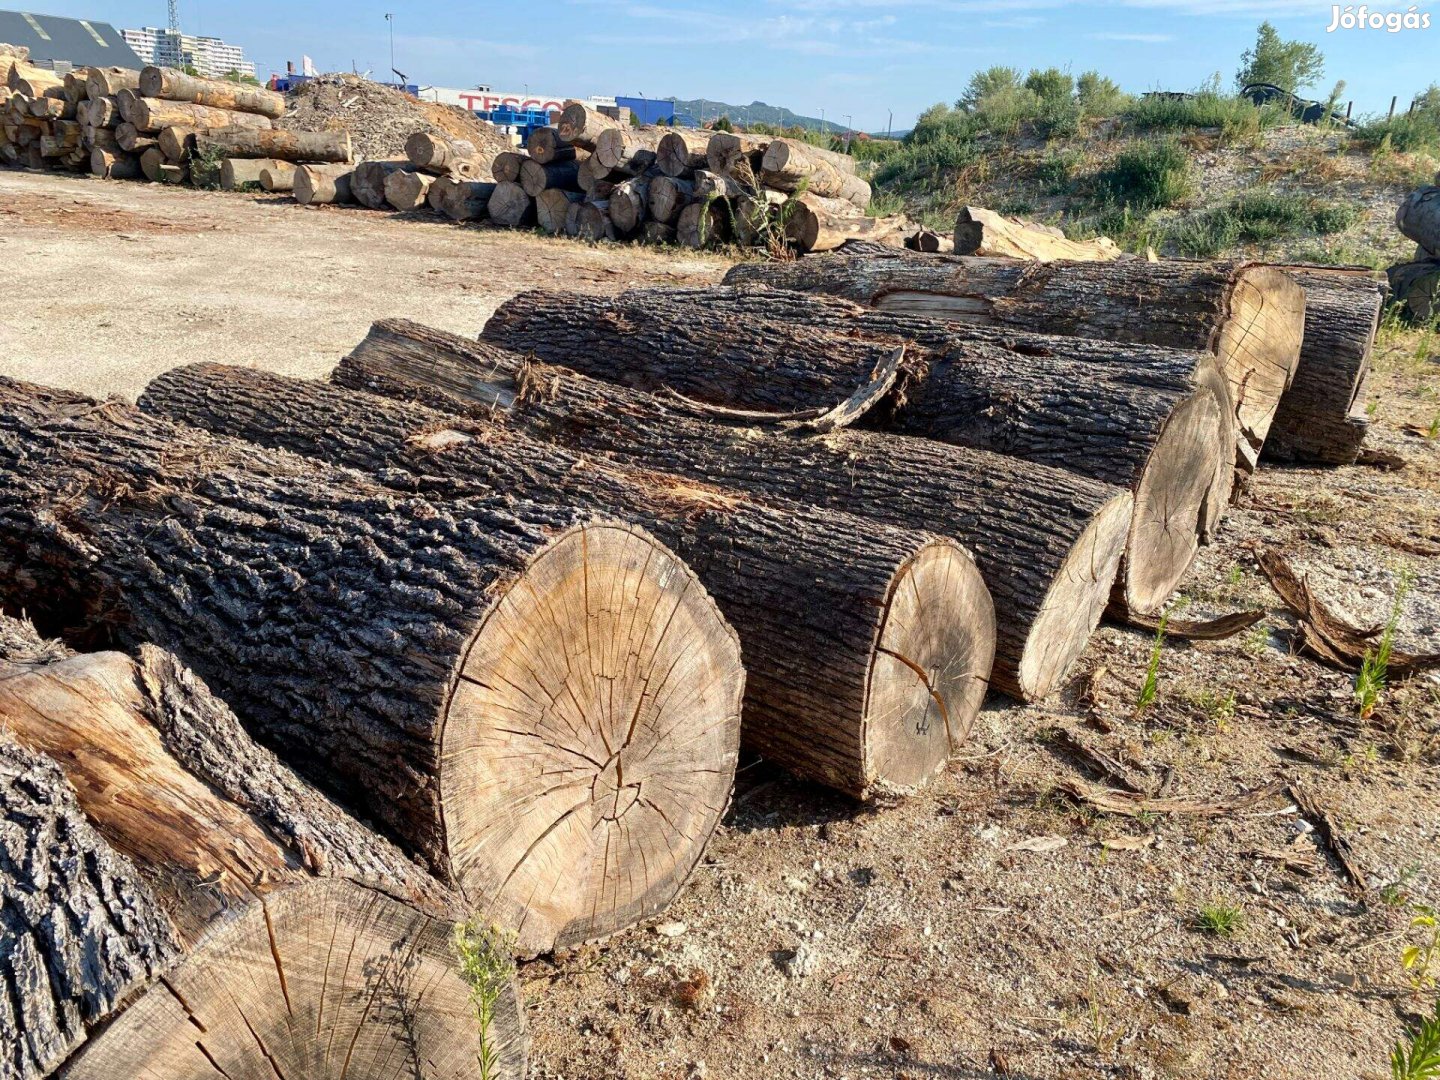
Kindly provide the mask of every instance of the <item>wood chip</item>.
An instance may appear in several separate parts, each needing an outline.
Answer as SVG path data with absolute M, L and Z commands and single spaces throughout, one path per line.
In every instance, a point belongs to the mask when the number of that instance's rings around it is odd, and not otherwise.
M 1113 787 L 1136 794 L 1148 794 L 1147 788 L 1133 778 L 1129 770 L 1118 759 L 1089 744 L 1078 734 L 1066 728 L 1056 728 L 1056 742 L 1069 754 L 1076 759 L 1092 774 L 1107 781 Z
M 1366 877 L 1354 860 L 1354 852 L 1348 839 L 1330 810 L 1324 805 L 1298 780 L 1289 785 L 1288 790 L 1291 797 L 1300 809 L 1302 814 L 1316 826 L 1317 830 L 1335 856 L 1346 876 L 1362 890 L 1367 887 Z
M 1098 789 L 1073 781 L 1062 781 L 1057 787 L 1079 802 L 1087 804 L 1105 812 L 1134 817 L 1143 814 L 1178 814 L 1198 816 L 1219 816 L 1249 809 L 1280 793 L 1285 787 L 1284 781 L 1277 781 L 1258 788 L 1228 796 L 1210 798 L 1190 797 L 1150 797 L 1122 791 Z
M 1213 619 L 1192 621 L 1170 618 L 1165 625 L 1165 637 L 1187 640 L 1221 640 L 1229 638 L 1250 628 L 1262 620 L 1268 614 L 1263 610 L 1250 610 L 1231 613 Z M 1160 627 L 1159 617 L 1131 613 L 1128 617 L 1129 624 L 1151 631 L 1158 631 Z

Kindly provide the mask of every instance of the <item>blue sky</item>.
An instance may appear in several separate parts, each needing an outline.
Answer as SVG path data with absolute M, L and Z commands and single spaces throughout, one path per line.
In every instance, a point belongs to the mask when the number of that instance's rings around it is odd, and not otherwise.
M 563 95 L 626 94 L 749 102 L 756 99 L 844 123 L 848 114 L 860 130 L 883 130 L 892 109 L 895 129 L 908 127 L 916 113 L 933 102 L 957 99 L 971 72 L 994 64 L 1100 70 L 1131 91 L 1193 88 L 1218 70 L 1228 84 L 1261 19 L 1270 19 L 1285 36 L 1315 42 L 1327 56 L 1326 80 L 1311 93 L 1324 98 L 1335 79 L 1345 79 L 1357 113 L 1384 111 L 1397 93 L 1403 108 L 1415 93 L 1440 77 L 1440 1 L 1415 5 L 1417 12 L 1434 12 L 1434 26 L 1426 31 L 1340 30 L 1327 34 L 1333 7 L 1309 0 L 1123 0 L 1107 4 L 1030 0 L 689 0 L 671 4 L 636 0 L 555 0 L 540 6 L 510 3 L 411 3 L 404 0 L 327 0 L 299 5 L 289 0 L 180 0 L 182 28 L 241 44 L 265 75 L 308 53 L 323 70 L 358 68 L 381 74 L 390 66 L 386 11 L 394 12 L 396 66 L 418 82 L 464 88 L 484 83 L 498 89 Z M 110 21 L 119 26 L 164 25 L 164 0 L 141 3 L 49 3 L 38 11 Z M 1412 4 L 1382 2 L 1374 10 L 1405 12 Z

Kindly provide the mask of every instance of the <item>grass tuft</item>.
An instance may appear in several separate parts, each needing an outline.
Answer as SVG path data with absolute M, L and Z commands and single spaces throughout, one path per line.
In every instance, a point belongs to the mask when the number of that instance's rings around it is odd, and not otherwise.
M 1414 584 L 1414 572 L 1406 567 L 1400 571 L 1390 613 L 1376 650 L 1366 654 L 1356 681 L 1354 693 L 1361 719 L 1369 719 L 1380 704 L 1388 678 L 1388 668 L 1393 649 L 1394 640 L 1403 611 L 1405 600 Z
M 1227 938 L 1233 937 L 1244 925 L 1244 913 L 1240 907 L 1216 903 L 1202 907 L 1197 913 L 1195 924 L 1197 929 L 1215 936 Z

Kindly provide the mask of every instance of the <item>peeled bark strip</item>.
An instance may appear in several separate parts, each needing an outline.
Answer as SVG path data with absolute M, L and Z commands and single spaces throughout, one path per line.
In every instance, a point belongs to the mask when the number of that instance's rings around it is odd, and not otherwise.
M 994 615 L 987 591 L 968 555 L 948 542 L 814 509 L 767 509 L 726 491 L 653 474 L 616 470 L 529 437 L 497 420 L 481 422 L 307 381 L 215 365 L 194 365 L 161 375 L 142 396 L 141 408 L 187 424 L 389 477 L 402 470 L 391 482 L 439 499 L 471 498 L 522 490 L 544 499 L 615 513 L 650 529 L 691 565 L 739 633 L 747 664 L 747 693 L 742 726 L 743 744 L 803 776 L 859 797 L 911 789 L 928 779 L 965 740 L 982 701 L 994 652 Z M 447 338 L 408 324 L 381 322 L 370 332 L 368 350 L 445 351 Z
M 349 203 L 354 201 L 351 189 L 351 179 L 354 167 L 347 164 L 299 165 L 292 180 L 293 195 L 300 205 L 316 205 L 338 203 Z
M 868 208 L 872 195 L 869 183 L 855 175 L 853 159 L 792 140 L 774 139 L 766 148 L 762 160 L 762 179 L 767 186 L 787 192 L 802 190 L 816 196 L 845 200 L 862 211 Z
M 197 132 L 196 145 L 203 152 L 209 150 L 222 157 L 273 159 L 294 162 L 343 164 L 353 158 L 349 132 L 309 132 L 280 129 L 258 130 L 247 128 L 226 127 L 222 124 L 198 125 L 212 130 Z
M 468 1075 L 479 1046 L 474 1023 L 467 1014 L 468 987 L 455 974 L 451 930 L 464 902 L 322 796 L 250 739 L 229 709 L 168 652 L 143 645 L 136 660 L 116 652 L 75 656 L 62 649 L 28 657 L 0 647 L 0 697 L 10 737 L 29 753 L 54 759 L 65 776 L 50 788 L 71 791 L 83 819 L 65 830 L 70 838 L 90 830 L 116 854 L 92 854 L 107 877 L 112 863 L 133 868 L 122 892 L 135 913 L 119 913 L 110 927 L 107 963 L 130 968 L 132 999 L 113 1023 L 94 1032 L 94 1016 L 78 1015 L 79 992 L 60 999 L 84 1048 L 66 1065 L 66 1077 L 248 1075 L 461 1077 Z M 493 1032 L 506 1076 L 522 1076 L 525 1056 L 523 1022 L 513 984 L 502 995 Z M 118 1003 L 108 979 L 94 988 L 96 1002 Z M 390 998 L 383 1009 L 363 1007 L 381 993 Z M 124 962 L 154 954 L 163 959 L 142 966 Z
M 426 207 L 429 188 L 434 181 L 434 177 L 424 172 L 399 170 L 391 173 L 384 181 L 384 196 L 387 203 L 398 211 L 412 211 Z
M 1440 252 L 1440 186 L 1427 186 L 1414 191 L 1402 203 L 1396 212 L 1396 228 L 1407 238 L 1414 241 L 1426 252 Z
M 557 188 L 561 189 L 579 191 L 578 176 L 579 163 L 573 160 L 551 164 L 543 164 L 532 159 L 526 159 L 522 161 L 519 173 L 519 183 L 526 193 L 532 197 L 537 197 L 545 190 Z
M 745 491 L 758 501 L 780 506 L 804 505 L 853 514 L 893 526 L 951 537 L 971 549 L 995 604 L 997 645 L 992 685 L 1027 701 L 1048 695 L 1081 652 L 1103 613 L 1126 541 L 1134 502 L 1128 492 L 1063 471 L 978 451 L 893 435 L 844 430 L 811 439 L 722 425 L 713 415 L 620 386 L 595 382 L 567 370 L 523 361 L 521 354 L 404 324 L 382 323 L 331 377 L 342 386 L 435 401 L 448 410 L 465 400 L 485 415 L 498 408 L 513 425 L 585 455 L 602 454 L 628 467 L 653 470 Z
M 387 208 L 385 186 L 389 176 L 396 172 L 412 169 L 408 161 L 396 160 L 375 160 L 361 162 L 355 166 L 350 178 L 350 191 L 357 202 L 371 209 L 382 210 Z
M 455 515 L 315 462 L 184 429 L 119 405 L 5 381 L 0 392 L 0 576 L 15 603 L 60 622 L 88 603 L 100 609 L 122 638 L 142 638 L 172 649 L 224 694 L 254 732 L 284 751 L 290 763 L 367 813 L 460 890 L 482 918 L 518 932 L 521 951 L 538 952 L 607 935 L 664 907 L 688 875 L 723 811 L 733 775 L 743 674 L 734 635 L 692 573 L 641 530 L 522 502 L 471 504 Z
M 561 141 L 594 152 L 599 135 L 606 130 L 620 128 L 620 123 L 578 101 L 568 100 L 565 105 L 557 126 L 557 133 Z
M 1214 365 L 1214 357 L 1152 347 L 1102 345 L 1085 340 L 1008 334 L 869 310 L 834 299 L 768 290 L 724 287 L 705 289 L 647 289 L 604 298 L 532 291 L 501 305 L 482 335 L 500 346 L 573 367 L 584 374 L 651 392 L 670 390 L 717 406 L 782 413 L 829 407 L 863 384 L 888 352 L 903 345 L 907 373 L 888 407 L 865 421 L 886 430 L 986 450 L 1061 468 L 1134 491 L 1137 499 L 1119 595 L 1126 610 L 1147 614 L 1159 609 L 1187 572 L 1198 549 L 1201 520 L 1217 477 L 1231 461 L 1220 431 L 1221 404 L 1195 377 L 1196 368 Z
M 543 165 L 577 160 L 577 148 L 566 143 L 560 138 L 558 130 L 553 127 L 540 127 L 532 130 L 527 141 L 527 151 L 532 159 Z
M 1305 323 L 1303 289 L 1280 270 L 1235 262 L 1141 261 L 1029 263 L 1021 261 L 896 253 L 890 254 L 838 255 L 783 264 L 741 264 L 727 273 L 726 284 L 766 284 L 779 288 L 828 293 L 892 311 L 1027 331 L 1215 352 L 1219 359 L 1236 413 L 1237 465 L 1248 472 L 1270 426 L 1280 398 L 1298 366 Z
M 668 130 L 658 143 L 656 163 L 663 174 L 671 178 L 689 178 L 698 169 L 705 168 L 707 164 L 707 151 L 711 136 L 708 130 L 676 129 Z
M 571 205 L 580 203 L 584 197 L 579 191 L 571 191 L 551 188 L 541 192 L 536 198 L 537 225 L 549 235 L 559 235 L 565 231 L 565 224 Z
M 40 1080 L 51 1075 L 99 1024 L 164 967 L 180 949 L 163 910 L 128 863 L 87 822 L 56 763 L 20 745 L 6 728 L 0 728 L 0 941 L 0 1073 L 15 1080 Z
M 1305 329 L 1298 370 L 1291 385 L 1281 400 L 1265 444 L 1265 456 L 1272 460 L 1335 465 L 1355 464 L 1370 426 L 1363 397 L 1370 368 L 1370 359 L 1385 298 L 1385 286 L 1367 270 L 1348 271 L 1314 267 L 1283 267 L 1304 289 L 1306 301 Z
M 134 100 L 128 118 L 140 131 L 157 132 L 166 127 L 176 126 L 194 129 L 210 129 L 271 130 L 271 119 L 260 115 L 176 101 L 169 101 L 141 96 Z M 229 156 L 283 156 L 272 152 L 248 155 L 237 152 Z
M 594 155 L 603 167 L 609 170 L 637 174 L 649 168 L 656 163 L 658 147 L 664 132 L 658 128 L 630 128 L 616 127 L 601 132 L 597 138 Z
M 141 71 L 138 83 L 139 92 L 145 97 L 172 100 L 260 115 L 272 119 L 282 117 L 286 110 L 284 94 L 231 80 L 212 79 L 189 75 L 179 70 L 148 65 Z
M 517 183 L 506 181 L 497 184 L 489 196 L 488 207 L 489 218 L 497 224 L 509 227 L 518 227 L 532 225 L 536 222 L 535 200 Z
M 665 224 L 672 225 L 677 221 L 681 212 L 694 198 L 694 185 L 692 181 L 666 176 L 660 176 L 651 180 L 649 187 L 648 209 L 650 218 Z

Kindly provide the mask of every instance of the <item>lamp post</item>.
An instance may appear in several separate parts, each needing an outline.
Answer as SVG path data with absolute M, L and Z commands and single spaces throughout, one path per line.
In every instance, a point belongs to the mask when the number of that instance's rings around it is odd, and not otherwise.
M 848 155 L 853 129 L 853 118 L 851 114 L 846 114 L 845 118 L 846 122 L 845 151 Z
M 822 107 L 820 110 L 820 116 L 822 123 L 822 134 L 826 133 L 827 130 L 825 122 L 825 114 L 826 110 Z
M 390 59 L 390 66 L 393 75 L 395 71 L 394 36 L 393 13 L 386 13 L 384 17 L 386 19 L 389 31 Z

